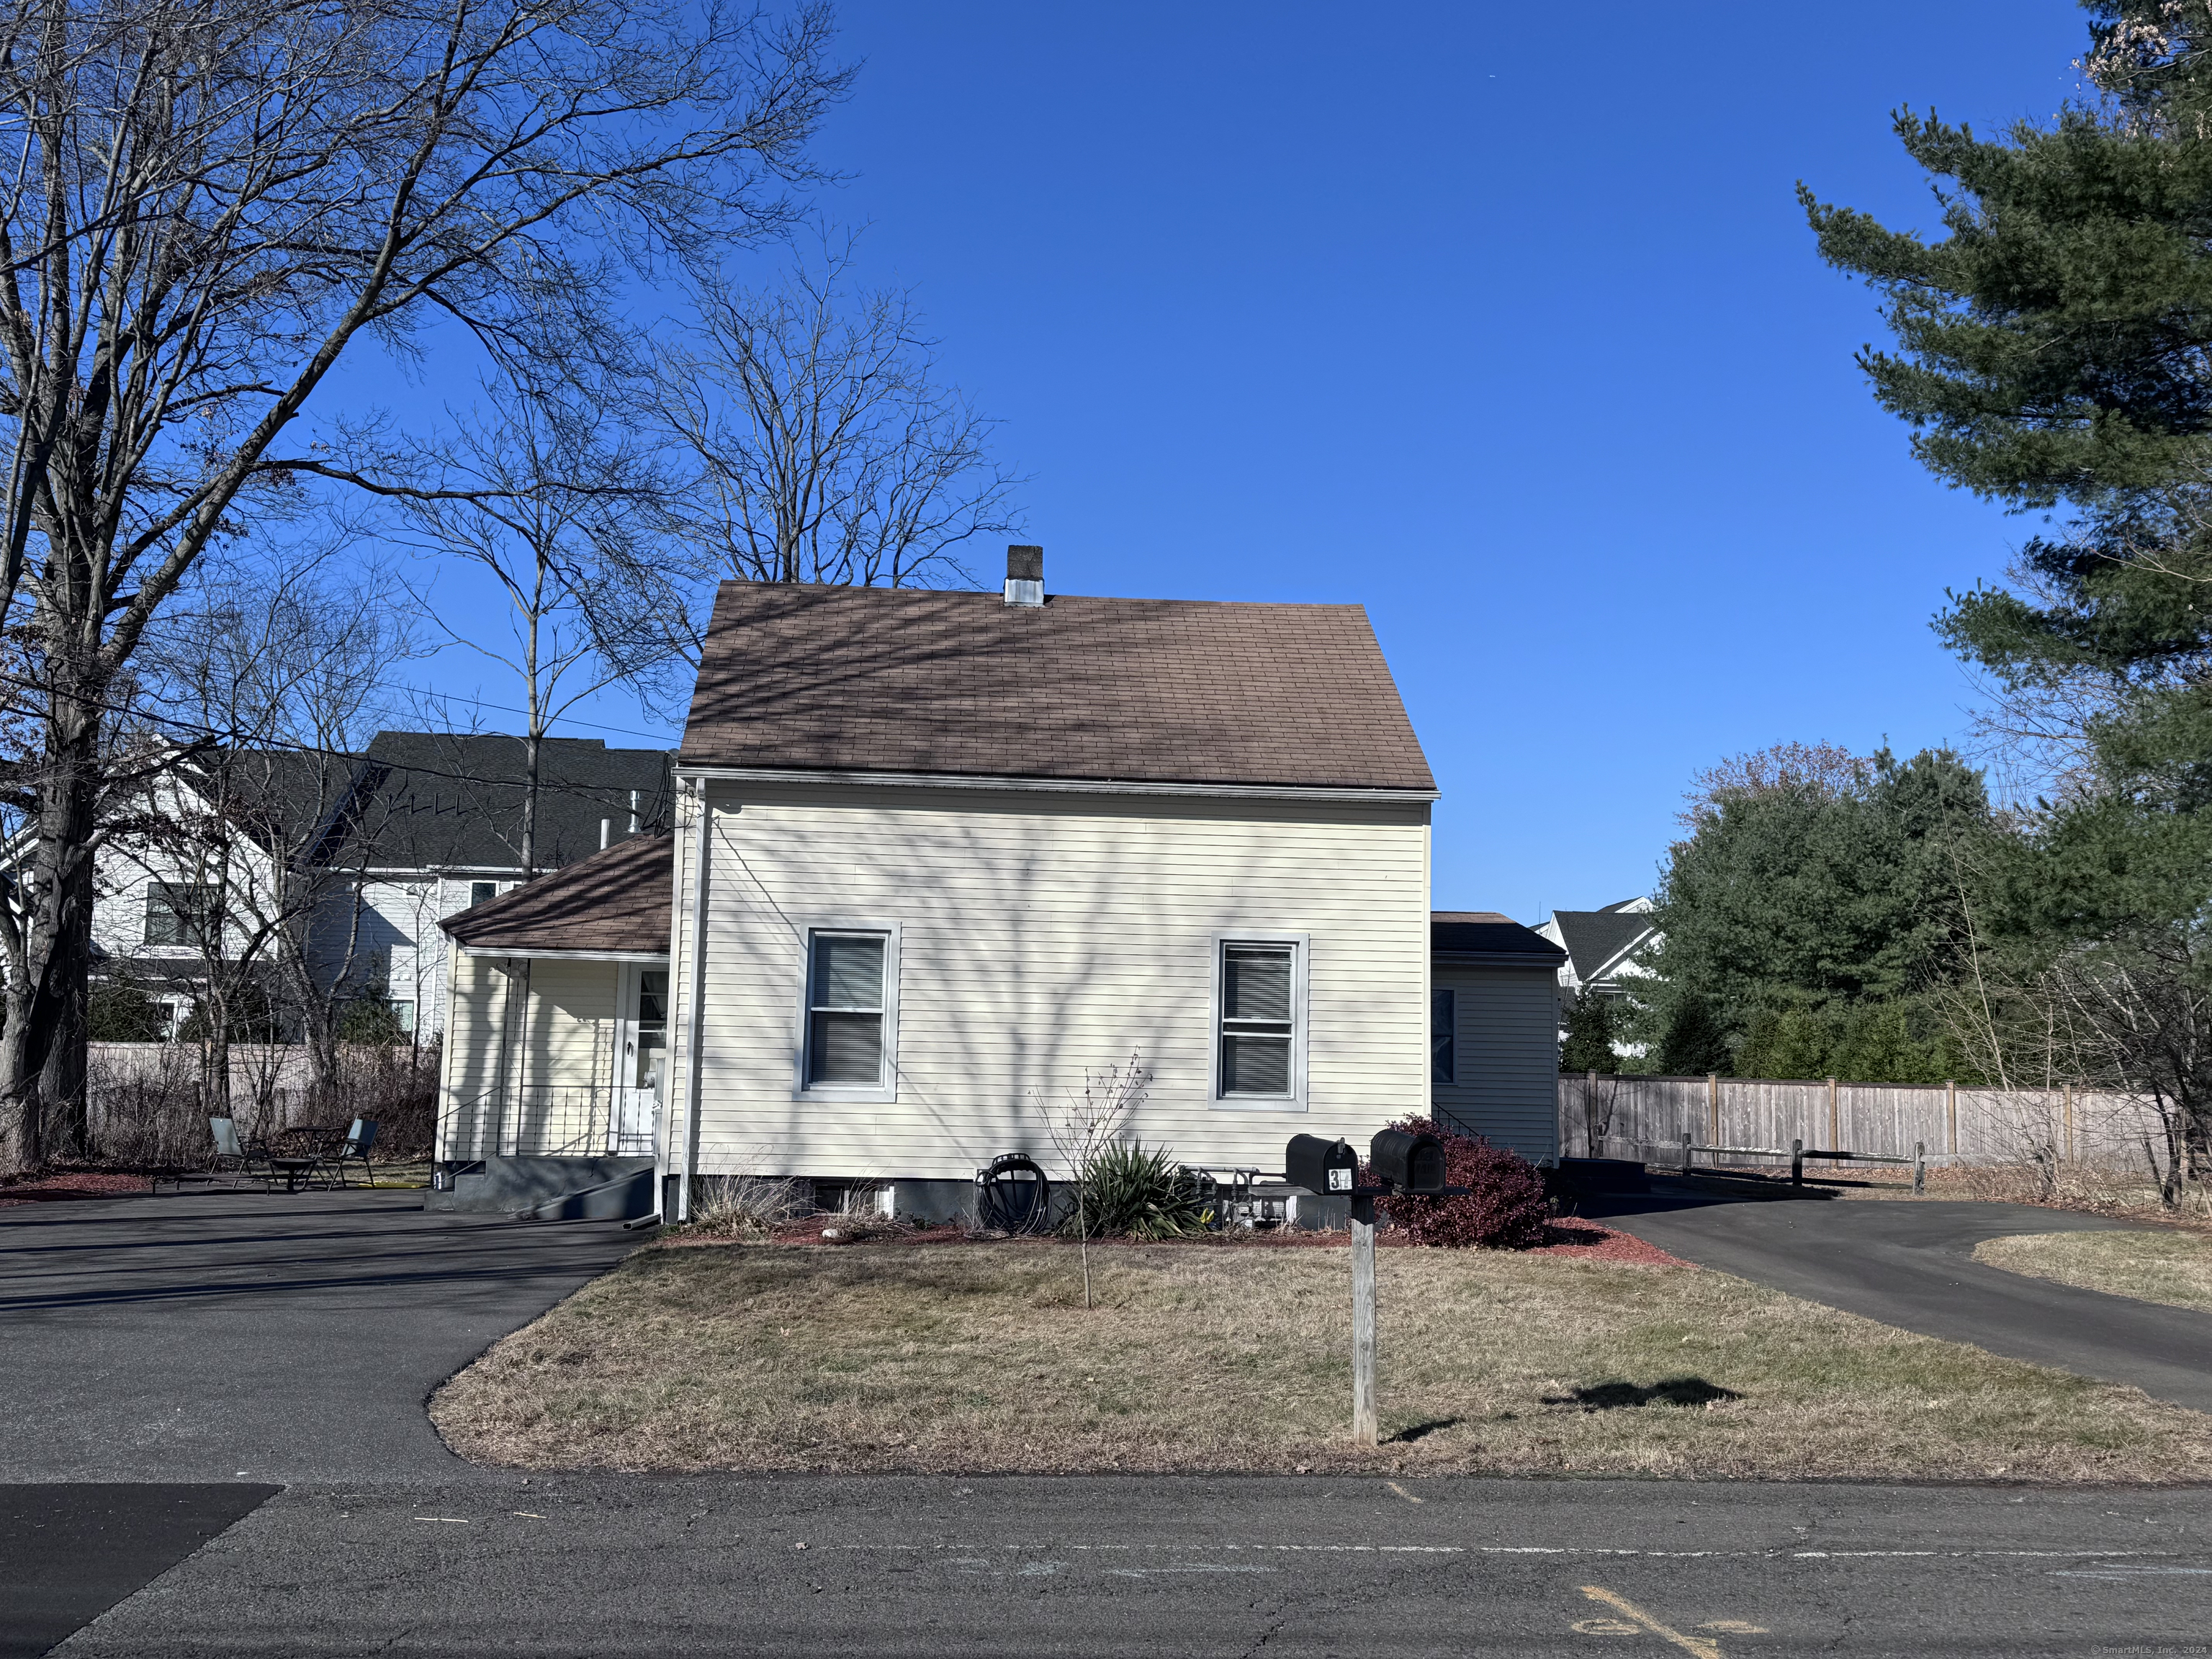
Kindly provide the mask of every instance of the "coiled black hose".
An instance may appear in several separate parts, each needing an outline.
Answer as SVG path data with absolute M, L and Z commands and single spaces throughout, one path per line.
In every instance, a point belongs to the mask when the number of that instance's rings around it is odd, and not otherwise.
M 1017 1234 L 1042 1231 L 1048 1224 L 1051 1207 L 1051 1184 L 1038 1164 L 1023 1154 L 1001 1155 L 977 1175 L 976 1216 L 979 1226 L 984 1230 Z

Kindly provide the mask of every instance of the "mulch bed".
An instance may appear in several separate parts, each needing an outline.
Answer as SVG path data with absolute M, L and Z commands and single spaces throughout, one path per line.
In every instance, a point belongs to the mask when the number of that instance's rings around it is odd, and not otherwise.
M 920 1246 L 1015 1243 L 1042 1249 L 1072 1248 L 1075 1241 L 1054 1236 L 1017 1236 L 971 1232 L 954 1223 L 928 1228 L 818 1216 L 782 1224 L 771 1231 L 766 1241 L 778 1245 L 823 1248 L 857 1243 Z M 1632 1236 L 1589 1221 L 1577 1219 L 1551 1224 L 1547 1243 L 1524 1254 L 1620 1264 L 1677 1267 L 1692 1266 Z M 1278 1229 L 1168 1242 L 1197 1249 L 1344 1248 L 1349 1238 L 1346 1233 Z M 728 1234 L 701 1234 L 686 1229 L 666 1237 L 662 1244 L 673 1249 L 731 1243 Z M 1379 1248 L 1416 1248 L 1405 1232 L 1385 1229 L 1376 1235 Z M 1119 1238 L 1091 1241 L 1096 1248 L 1109 1249 L 1133 1247 L 1140 1241 Z
M 1633 1236 L 1588 1220 L 1574 1220 L 1554 1223 L 1550 1229 L 1553 1242 L 1530 1253 L 1614 1263 L 1679 1267 L 1693 1266 Z
M 81 1172 L 0 1181 L 0 1206 L 40 1202 L 149 1194 L 154 1190 L 151 1180 L 140 1175 Z

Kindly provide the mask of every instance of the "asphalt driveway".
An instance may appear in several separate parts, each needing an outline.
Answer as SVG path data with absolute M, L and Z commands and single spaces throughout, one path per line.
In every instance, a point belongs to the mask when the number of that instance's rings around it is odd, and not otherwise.
M 1968 1202 L 1886 1200 L 1742 1200 L 1660 1192 L 1585 1200 L 1583 1211 L 1689 1261 L 1900 1328 L 2143 1389 L 2155 1397 L 2212 1413 L 2212 1315 L 2154 1304 L 2009 1273 L 1972 1261 L 1972 1249 L 1984 1239 L 2013 1235 L 2125 1229 L 2130 1223 L 2029 1206 Z
M 487 1346 L 614 1264 L 641 1240 L 609 1223 L 530 1223 L 423 1212 L 420 1194 L 362 1191 L 283 1195 L 257 1192 L 32 1205 L 0 1211 L 0 1481 L 267 1481 L 454 1477 L 467 1467 L 445 1449 L 423 1413 L 428 1394 Z

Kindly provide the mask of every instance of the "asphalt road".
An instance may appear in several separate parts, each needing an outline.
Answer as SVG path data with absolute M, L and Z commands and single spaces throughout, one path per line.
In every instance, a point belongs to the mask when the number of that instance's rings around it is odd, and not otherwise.
M 0 1659 L 35 1659 L 100 1612 L 137 1590 L 233 1524 L 281 1488 L 241 1483 L 187 1485 L 52 1483 L 0 1487 Z
M 1583 1200 L 1581 1210 L 1690 1261 L 1901 1328 L 2141 1389 L 2156 1397 L 2212 1413 L 2212 1315 L 2153 1304 L 2009 1273 L 1972 1260 L 1975 1245 L 1996 1236 L 2124 1228 L 2124 1221 L 2027 1206 L 1924 1200 L 1732 1201 L 1658 1193 Z
M 1041 1656 L 1454 1655 L 1734 1659 L 1762 1655 L 2203 1655 L 2212 1630 L 2212 1508 L 2203 1493 L 1449 1480 L 754 1480 L 601 1476 L 289 1490 L 62 1645 L 64 1659 L 250 1655 L 625 1655 Z
M 450 1478 L 463 1468 L 431 1429 L 422 1407 L 428 1393 L 488 1346 L 611 1266 L 641 1241 L 610 1224 L 532 1223 L 422 1212 L 420 1194 L 354 1191 L 284 1195 L 258 1192 L 32 1205 L 0 1210 L 0 1481 L 293 1481 L 304 1479 Z

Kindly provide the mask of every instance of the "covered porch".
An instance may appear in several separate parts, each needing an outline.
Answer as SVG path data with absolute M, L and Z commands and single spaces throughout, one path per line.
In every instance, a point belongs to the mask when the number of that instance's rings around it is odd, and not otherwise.
M 441 1169 L 458 1170 L 489 1159 L 652 1159 L 666 1085 L 671 847 L 665 835 L 635 837 L 452 917 L 441 924 L 453 939 L 436 1156 Z

